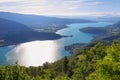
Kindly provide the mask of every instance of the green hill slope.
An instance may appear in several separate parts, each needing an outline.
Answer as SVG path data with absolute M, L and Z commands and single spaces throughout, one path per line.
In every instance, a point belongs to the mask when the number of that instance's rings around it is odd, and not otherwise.
M 36 67 L 26 67 L 20 66 L 17 64 L 13 66 L 9 66 L 9 65 L 2 67 L 0 67 L 0 80 L 119 80 L 120 78 L 120 50 L 120 41 L 119 39 L 114 41 L 111 44 L 107 45 L 101 42 L 99 42 L 95 45 L 92 47 L 88 49 L 81 49 L 78 51 L 73 55 L 69 57 L 65 57 L 62 59 L 53 63 L 46 63 L 42 66 Z

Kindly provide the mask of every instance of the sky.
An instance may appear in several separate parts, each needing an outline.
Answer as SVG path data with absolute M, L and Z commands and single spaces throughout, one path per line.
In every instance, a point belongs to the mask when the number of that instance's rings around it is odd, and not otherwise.
M 120 0 L 0 0 L 0 12 L 11 12 L 18 13 L 29 14 L 46 15 L 55 15 L 72 16 L 104 16 L 108 15 L 113 16 L 120 16 Z

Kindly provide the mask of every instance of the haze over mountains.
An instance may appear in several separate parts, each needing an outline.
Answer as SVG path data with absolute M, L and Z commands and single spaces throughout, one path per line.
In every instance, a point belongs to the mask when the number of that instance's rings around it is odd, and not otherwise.
M 31 15 L 21 14 L 6 12 L 0 12 L 0 18 L 4 18 L 5 19 L 16 21 L 20 23 L 24 24 L 30 27 L 42 26 L 46 27 L 50 25 L 57 24 L 65 24 L 76 23 L 91 22 L 93 21 L 82 19 L 73 19 L 61 18 L 51 17 L 36 15 Z
M 120 80 L 120 0 L 0 0 L 0 80 Z
M 49 32 L 38 32 L 33 29 L 33 28 L 38 27 L 40 28 L 38 29 L 46 28 L 50 30 L 51 29 L 53 29 L 57 27 L 62 27 L 55 30 L 55 31 L 60 29 L 66 27 L 65 25 L 75 23 L 82 23 L 89 22 L 93 22 L 95 21 L 91 21 L 86 19 L 82 19 L 62 18 L 51 17 L 35 15 L 20 14 L 16 13 L 4 12 L 0 12 L 0 39 L 3 40 L 8 43 L 8 42 L 13 43 L 20 43 L 28 41 L 37 40 L 49 40 L 61 38 L 62 36 L 59 35 L 55 33 Z M 56 25 L 55 27 L 53 26 Z M 118 19 L 119 21 L 119 18 Z
M 102 21 L 106 22 L 110 22 L 114 23 L 120 21 L 120 16 L 106 15 L 102 16 L 57 16 L 59 17 L 72 18 L 80 18 L 93 21 L 104 22 Z
M 120 16 L 102 16 L 102 17 L 99 17 L 96 19 L 96 21 L 106 21 L 106 22 L 111 22 L 114 23 L 120 21 Z M 95 20 L 95 19 L 94 19 Z
M 45 32 L 37 32 L 23 24 L 13 21 L 5 19 L 0 18 L 0 46 L 15 44 L 21 43 L 29 41 L 38 40 L 52 40 L 61 38 L 62 36 L 59 35 L 55 33 Z
M 43 26 L 41 27 L 53 27 L 51 26 L 55 24 L 64 25 L 66 27 L 65 25 L 67 24 L 74 23 L 79 23 L 90 22 L 94 22 L 92 21 L 81 19 L 66 19 L 62 18 L 50 17 L 43 16 L 33 15 L 27 15 L 14 13 L 4 12 L 0 12 L 0 40 L 3 40 L 5 44 L 9 45 L 9 43 L 12 44 L 20 43 L 28 41 L 39 40 L 51 40 L 58 39 L 62 37 L 61 35 L 51 32 L 38 32 L 33 29 L 33 27 L 39 26 L 39 27 Z M 64 27 L 62 26 L 56 26 L 59 27 Z

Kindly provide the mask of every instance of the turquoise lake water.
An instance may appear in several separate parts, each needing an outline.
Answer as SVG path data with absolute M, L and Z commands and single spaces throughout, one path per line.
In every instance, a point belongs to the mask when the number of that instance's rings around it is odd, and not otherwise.
M 65 56 L 69 56 L 70 55 L 64 48 L 64 46 L 66 46 L 76 43 L 87 43 L 91 41 L 93 39 L 93 35 L 91 34 L 84 33 L 80 31 L 81 28 L 90 27 L 103 27 L 107 25 L 109 25 L 112 23 L 104 22 L 99 22 L 95 23 L 82 23 L 72 24 L 68 25 L 68 27 L 57 31 L 56 33 L 62 35 L 72 35 L 72 37 L 60 38 L 62 39 L 54 40 L 50 40 L 40 41 L 38 40 L 25 43 L 19 44 L 20 45 L 15 45 L 3 47 L 0 48 L 0 65 L 10 64 L 14 64 L 17 60 L 19 64 L 27 67 L 32 66 L 39 66 L 46 62 L 53 62 Z

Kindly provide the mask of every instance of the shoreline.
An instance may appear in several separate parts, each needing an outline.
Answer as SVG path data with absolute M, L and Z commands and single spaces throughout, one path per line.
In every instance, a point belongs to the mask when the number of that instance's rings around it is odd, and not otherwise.
M 66 25 L 62 25 L 65 27 L 60 27 L 53 32 L 49 32 L 45 31 L 43 33 L 48 33 L 52 33 L 59 36 L 59 38 L 47 39 L 36 39 L 30 40 L 19 42 L 15 43 L 17 42 L 14 43 L 13 41 L 12 43 L 10 42 L 11 43 L 7 42 L 0 44 L 0 47 L 10 46 L 11 45 L 15 45 L 27 42 L 29 42 L 37 40 L 43 41 L 46 40 L 56 40 L 67 37 L 72 37 L 74 35 L 63 35 L 57 34 L 58 31 L 64 29 L 64 28 L 68 28 L 70 26 L 67 26 L 72 24 L 64 24 Z M 38 33 L 42 33 L 42 32 L 37 31 Z M 83 22 L 86 23 L 90 23 L 88 22 Z M 94 22 L 89 22 L 92 23 Z M 77 24 L 76 22 L 75 24 Z

